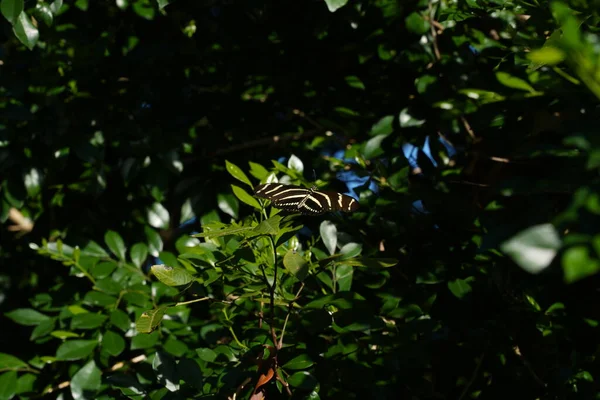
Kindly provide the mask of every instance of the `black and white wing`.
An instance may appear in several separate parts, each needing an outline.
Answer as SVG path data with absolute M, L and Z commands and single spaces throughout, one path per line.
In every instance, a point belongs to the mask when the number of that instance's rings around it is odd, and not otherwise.
M 256 187 L 254 195 L 271 201 L 274 207 L 286 210 L 292 212 L 297 212 L 309 215 L 318 215 L 330 211 L 338 211 L 349 212 L 356 211 L 360 204 L 352 197 L 335 192 L 329 191 L 324 192 L 316 190 L 316 188 L 307 189 L 298 186 L 275 183 L 267 183 Z

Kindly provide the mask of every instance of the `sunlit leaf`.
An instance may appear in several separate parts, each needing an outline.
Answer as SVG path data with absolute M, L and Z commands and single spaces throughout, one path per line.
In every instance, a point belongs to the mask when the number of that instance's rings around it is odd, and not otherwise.
M 304 258 L 299 254 L 292 250 L 289 250 L 285 255 L 283 261 L 284 266 L 288 272 L 297 278 L 298 280 L 303 281 L 308 273 L 308 264 Z
M 330 221 L 324 220 L 320 225 L 320 231 L 321 237 L 325 246 L 328 250 L 330 255 L 332 255 L 336 252 L 337 240 L 337 229 L 335 225 Z
M 500 248 L 506 253 L 522 268 L 531 273 L 539 273 L 549 266 L 561 245 L 561 241 L 557 232 L 553 225 L 549 224 L 542 224 L 533 226 L 519 233 L 503 243 Z
M 153 310 L 143 312 L 139 318 L 136 322 L 136 330 L 141 333 L 149 333 L 153 331 L 161 322 L 163 317 L 167 310 L 167 307 L 160 307 Z
M 178 286 L 185 285 L 191 282 L 194 278 L 188 271 L 182 268 L 175 268 L 164 265 L 153 265 L 150 270 L 160 281 L 169 286 Z

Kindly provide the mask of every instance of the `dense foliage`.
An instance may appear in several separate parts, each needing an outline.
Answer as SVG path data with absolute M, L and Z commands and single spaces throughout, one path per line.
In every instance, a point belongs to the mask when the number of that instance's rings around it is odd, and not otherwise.
M 597 398 L 600 248 L 600 120 L 600 48 L 597 0 L 562 2 L 343 0 L 312 1 L 262 0 L 248 2 L 184 0 L 46 1 L 1 0 L 3 39 L 0 49 L 0 283 L 2 330 L 0 334 L 0 399 L 21 398 L 313 398 L 528 398 Z M 251 195 L 256 184 L 273 180 L 346 192 L 361 199 L 358 212 L 310 217 L 281 212 Z

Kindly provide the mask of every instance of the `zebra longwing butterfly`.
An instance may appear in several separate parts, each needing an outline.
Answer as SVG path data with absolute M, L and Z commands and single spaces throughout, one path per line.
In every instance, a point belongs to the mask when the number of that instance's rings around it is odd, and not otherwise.
M 260 184 L 255 189 L 254 196 L 267 199 L 271 201 L 273 206 L 287 211 L 300 213 L 310 215 L 318 215 L 330 211 L 336 211 L 351 212 L 356 211 L 359 207 L 359 203 L 352 197 L 333 191 L 318 191 L 314 186 L 309 189 L 298 186 L 275 183 Z

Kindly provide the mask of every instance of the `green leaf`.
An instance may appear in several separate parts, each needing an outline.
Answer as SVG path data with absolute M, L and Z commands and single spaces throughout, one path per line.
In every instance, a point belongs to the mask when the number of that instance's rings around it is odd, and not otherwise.
M 101 377 L 102 373 L 93 360 L 91 360 L 75 373 L 71 379 L 70 384 L 71 393 L 74 400 L 85 399 L 89 398 L 89 393 L 100 389 L 101 383 Z
M 52 26 L 53 22 L 54 16 L 50 7 L 47 3 L 43 2 L 39 2 L 36 4 L 35 13 L 34 11 L 36 18 L 37 18 L 43 21 L 45 25 L 49 27 Z
M 257 200 L 243 189 L 237 186 L 232 184 L 231 186 L 234 194 L 239 200 L 248 205 L 255 208 L 260 210 L 262 208 Z
M 495 92 L 485 90 L 468 88 L 459 90 L 457 92 L 466 96 L 471 99 L 481 102 L 482 104 L 486 104 L 495 102 L 504 101 L 505 97 Z
M 238 215 L 239 208 L 239 204 L 237 200 L 233 195 L 229 194 L 218 194 L 217 198 L 218 204 L 219 209 L 232 217 L 237 219 Z
M 409 108 L 405 108 L 400 111 L 399 116 L 399 124 L 401 128 L 416 127 L 422 126 L 425 122 L 425 120 L 421 120 L 416 118 L 416 117 L 411 114 Z
M 500 245 L 501 250 L 507 254 L 522 268 L 531 273 L 535 274 L 541 272 L 549 266 L 556 255 L 561 245 L 561 240 L 556 230 L 552 224 L 542 224 L 530 227 L 514 236 Z
M 170 217 L 168 210 L 160 203 L 156 202 L 147 210 L 147 218 L 149 225 L 155 228 L 162 229 L 169 229 Z
M 125 339 L 120 335 L 114 332 L 109 330 L 109 331 L 105 332 L 102 338 L 102 348 L 108 352 L 112 356 L 117 356 L 122 353 L 125 348 L 126 344 Z
M 460 299 L 472 292 L 472 286 L 468 283 L 474 280 L 474 277 L 470 277 L 466 279 L 458 279 L 448 282 L 448 287 L 455 297 Z
M 506 72 L 498 71 L 496 75 L 497 80 L 503 85 L 510 88 L 522 90 L 534 93 L 535 89 L 524 80 L 511 75 Z
M 302 354 L 283 364 L 282 368 L 286 369 L 297 370 L 305 369 L 311 367 L 314 363 L 310 357 L 306 354 Z
M 44 337 L 48 335 L 55 329 L 56 325 L 56 321 L 53 319 L 49 319 L 42 322 L 35 327 L 31 333 L 30 340 L 33 341 L 39 338 Z
M 128 315 L 123 311 L 119 309 L 115 309 L 110 314 L 110 322 L 116 327 L 125 332 L 130 328 L 131 322 Z
M 268 219 L 263 221 L 257 226 L 253 229 L 253 233 L 260 235 L 274 235 L 278 234 L 280 227 L 280 223 L 283 217 L 276 215 Z
M 20 359 L 12 355 L 4 353 L 0 353 L 0 370 L 13 370 L 28 368 L 28 364 Z
M 175 268 L 164 265 L 153 265 L 151 268 L 151 273 L 155 275 L 161 282 L 169 286 L 178 286 L 185 285 L 189 283 L 194 280 L 194 277 L 186 270 L 182 268 Z
M 346 244 L 340 249 L 340 254 L 342 254 L 341 260 L 344 260 L 348 259 L 353 258 L 361 254 L 362 250 L 362 245 L 358 243 L 350 242 Z
M 349 291 L 352 285 L 353 277 L 354 270 L 353 270 L 352 266 L 343 263 L 341 264 L 337 264 L 335 270 L 335 278 L 338 292 Z
M 25 12 L 21 12 L 17 20 L 13 26 L 13 31 L 16 37 L 30 50 L 32 50 L 36 44 L 39 38 L 39 33 L 38 29 L 34 26 L 29 16 Z
M 374 124 L 371 128 L 369 135 L 370 136 L 388 135 L 393 132 L 393 128 L 394 116 L 390 115 L 387 115 Z
M 390 134 L 381 134 L 375 136 L 371 138 L 366 142 L 364 143 L 362 151 L 364 158 L 369 159 L 373 159 L 381 156 L 384 152 L 382 148 L 382 144 L 383 140 L 387 138 Z
M 583 245 L 579 245 L 568 248 L 564 253 L 562 257 L 562 262 L 565 282 L 572 283 L 589 276 L 597 274 L 600 269 L 600 260 L 591 257 L 588 247 Z
M 9 312 L 4 315 L 20 325 L 31 326 L 37 325 L 50 319 L 51 318 L 33 309 L 29 308 L 25 308 L 21 309 L 17 309 Z
M 7 399 L 11 399 L 16 394 L 17 388 L 17 371 L 10 371 L 4 373 L 0 375 L 0 399 L 2 400 Z
M 155 18 L 156 11 L 152 3 L 148 0 L 138 0 L 133 3 L 132 7 L 135 13 L 141 17 L 149 21 Z
M 232 227 L 227 227 L 223 229 L 215 230 L 204 230 L 206 231 L 192 236 L 195 237 L 202 237 L 211 238 L 224 236 L 231 235 L 238 235 L 247 232 L 255 230 L 256 227 L 248 226 L 230 226 Z M 203 229 L 207 229 L 206 225 Z
M 50 4 L 50 8 L 53 14 L 56 15 L 58 14 L 61 9 L 63 4 L 63 0 L 55 0 Z
M 345 5 L 349 1 L 347 0 L 325 0 L 325 1 L 330 12 L 334 12 Z
M 264 167 L 260 164 L 252 162 L 249 162 L 250 168 L 250 174 L 260 181 L 262 181 L 266 179 L 269 174 L 269 171 Z
M 89 241 L 83 249 L 82 248 L 81 254 L 85 256 L 95 257 L 100 258 L 108 258 L 109 254 L 97 243 L 93 241 Z
M 325 246 L 328 250 L 330 255 L 334 255 L 336 251 L 337 241 L 337 229 L 335 225 L 330 221 L 324 220 L 320 225 L 320 234 L 322 239 Z
M 84 299 L 84 303 L 96 306 L 108 307 L 113 305 L 117 302 L 117 298 L 108 294 L 95 291 L 90 291 L 85 295 Z
M 168 308 L 166 307 L 160 307 L 153 310 L 145 311 L 139 318 L 136 322 L 136 328 L 138 332 L 143 333 L 149 333 L 153 331 L 161 323 L 162 319 Z
M 405 18 L 405 23 L 408 31 L 420 35 L 422 35 L 428 32 L 430 28 L 430 23 L 420 14 L 416 12 L 413 12 Z
M 226 168 L 229 173 L 235 178 L 244 183 L 245 183 L 252 188 L 253 186 L 251 182 L 247 176 L 239 167 L 232 163 L 226 160 Z
M 109 317 L 103 314 L 87 313 L 83 314 L 78 314 L 74 316 L 71 321 L 71 330 L 82 329 L 93 329 L 97 328 L 103 324 Z
M 308 264 L 304 258 L 304 257 L 292 250 L 289 250 L 285 255 L 283 261 L 284 266 L 286 270 L 300 281 L 304 280 L 308 272 Z
M 114 231 L 107 231 L 104 237 L 105 242 L 107 246 L 113 254 L 123 261 L 125 260 L 125 252 L 126 250 L 124 242 L 120 235 Z
M 2 0 L 0 4 L 0 10 L 5 18 L 13 25 L 16 23 L 20 15 L 24 10 L 24 0 Z
M 145 226 L 144 229 L 145 234 L 148 241 L 148 248 L 149 252 L 152 256 L 157 257 L 163 248 L 163 242 L 159 234 L 155 230 L 148 226 Z
M 296 172 L 300 175 L 304 172 L 304 167 L 303 163 L 300 158 L 299 158 L 293 154 L 292 154 L 288 160 L 287 167 L 291 170 L 295 171 Z
M 38 376 L 32 373 L 24 373 L 26 374 L 21 374 L 17 380 L 17 394 L 27 393 L 31 393 L 35 391 L 35 387 Z
M 159 9 L 162 9 L 168 5 L 175 1 L 176 0 L 158 0 Z
M 76 360 L 84 358 L 90 355 L 94 350 L 99 343 L 95 340 L 71 340 L 63 343 L 59 346 L 56 353 L 56 357 L 58 360 L 65 361 Z
M 551 46 L 545 46 L 526 54 L 530 61 L 537 64 L 546 65 L 555 65 L 565 60 L 566 54 L 561 50 L 555 47 Z
M 356 76 L 346 76 L 345 79 L 347 84 L 351 87 L 358 89 L 364 90 L 366 89 L 364 83 Z
M 306 371 L 298 371 L 289 377 L 287 381 L 290 386 L 307 391 L 311 391 L 318 387 L 319 383 L 315 377 Z
M 208 362 L 212 362 L 217 358 L 217 354 L 211 349 L 207 348 L 200 348 L 195 350 L 197 354 L 200 359 Z
M 130 249 L 130 257 L 133 263 L 140 269 L 148 256 L 148 248 L 146 244 L 142 243 L 135 243 Z

